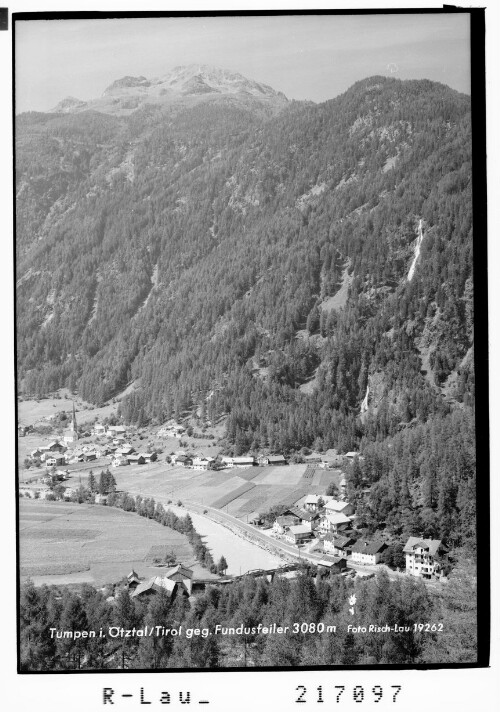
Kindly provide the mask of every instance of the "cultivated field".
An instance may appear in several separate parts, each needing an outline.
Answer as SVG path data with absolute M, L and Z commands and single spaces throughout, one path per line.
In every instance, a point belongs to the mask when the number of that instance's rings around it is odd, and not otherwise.
M 148 556 L 152 546 L 163 545 L 173 552 L 178 560 L 187 564 L 193 562 L 193 553 L 186 536 L 136 514 L 97 505 L 88 505 L 21 499 L 19 525 L 20 567 L 21 578 L 32 577 L 35 581 L 40 577 L 49 582 L 66 583 L 86 581 L 100 585 L 115 582 L 127 575 L 133 567 L 140 576 L 150 576 L 162 570 L 153 566 Z
M 179 500 L 218 508 L 244 520 L 257 511 L 266 511 L 274 505 L 283 504 L 290 505 L 301 501 L 309 493 L 324 493 L 330 482 L 339 483 L 340 472 L 336 470 L 315 469 L 306 465 L 296 465 L 242 469 L 234 468 L 216 472 L 192 470 L 181 466 L 173 466 L 163 461 L 150 464 L 111 468 L 119 489 L 155 498 L 165 504 L 171 499 L 174 504 Z M 74 472 L 65 484 L 70 487 L 78 486 L 80 479 L 84 484 L 90 468 L 97 475 L 102 466 L 98 463 L 90 463 Z

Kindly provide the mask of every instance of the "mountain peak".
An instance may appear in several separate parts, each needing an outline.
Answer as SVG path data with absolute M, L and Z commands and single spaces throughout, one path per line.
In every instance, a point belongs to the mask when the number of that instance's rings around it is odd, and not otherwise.
M 260 82 L 248 79 L 239 73 L 213 66 L 201 64 L 193 64 L 174 67 L 164 75 L 149 79 L 142 75 L 136 76 L 126 75 L 112 82 L 99 98 L 83 102 L 73 97 L 67 97 L 52 110 L 57 113 L 71 113 L 92 109 L 102 113 L 116 115 L 127 115 L 146 105 L 160 106 L 178 104 L 192 105 L 204 101 L 230 100 L 240 102 L 248 106 L 252 105 L 257 112 L 263 112 L 267 115 L 279 112 L 289 102 L 285 95 Z
M 79 109 L 83 109 L 87 104 L 86 102 L 78 99 L 72 96 L 67 96 L 62 100 L 52 109 L 50 113 L 70 113 L 75 110 Z
M 103 94 L 105 96 L 114 92 L 114 91 L 126 88 L 139 87 L 149 87 L 151 83 L 143 76 L 135 77 L 126 75 L 120 79 L 116 80 L 110 85 L 106 88 Z
M 239 73 L 215 66 L 200 64 L 175 66 L 169 73 L 153 81 L 157 84 L 167 85 L 173 90 L 179 90 L 183 93 L 190 93 L 189 89 L 194 89 L 197 94 L 197 88 L 203 86 L 207 91 L 228 94 L 249 94 L 260 97 L 281 97 L 287 99 L 283 94 L 262 83 L 248 79 Z

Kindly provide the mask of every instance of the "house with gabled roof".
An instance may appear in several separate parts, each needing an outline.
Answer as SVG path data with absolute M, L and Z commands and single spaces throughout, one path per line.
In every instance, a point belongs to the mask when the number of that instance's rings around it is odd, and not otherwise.
M 145 463 L 144 455 L 136 453 L 133 453 L 123 457 L 128 461 L 128 463 L 132 465 L 141 465 Z
M 179 587 L 189 595 L 191 595 L 192 589 L 193 570 L 181 563 L 179 563 L 166 571 L 163 575 L 166 578 L 179 584 Z
M 347 516 L 351 516 L 354 512 L 354 507 L 350 503 L 334 499 L 331 499 L 325 503 L 325 513 L 334 512 L 340 512 Z
M 448 552 L 441 540 L 429 539 L 425 539 L 418 537 L 409 537 L 409 538 L 403 550 L 406 558 L 406 572 L 412 575 L 430 579 L 440 574 L 442 565 L 439 559 Z
M 296 545 L 306 540 L 311 538 L 311 530 L 308 526 L 300 525 L 295 525 L 288 528 L 285 533 L 285 539 L 289 542 Z
M 48 450 L 53 453 L 56 452 L 62 453 L 66 451 L 68 449 L 62 444 L 57 440 L 49 443 L 47 447 Z
M 126 456 L 131 454 L 135 452 L 134 448 L 132 445 L 128 444 L 124 444 L 122 445 L 116 449 L 116 454 L 119 456 Z
M 326 573 L 328 574 L 335 573 L 340 573 L 346 569 L 347 565 L 347 561 L 345 557 L 337 556 L 330 556 L 330 558 L 321 560 L 317 562 L 318 572 L 319 579 Z
M 324 513 L 319 522 L 318 527 L 319 530 L 324 533 L 331 533 L 335 534 L 347 528 L 351 525 L 351 519 L 343 514 L 342 512 L 331 512 L 329 513 Z
M 136 585 L 131 595 L 132 598 L 148 598 L 158 593 L 163 590 L 172 598 L 175 596 L 176 590 L 178 587 L 178 583 L 162 576 L 155 576 Z
M 352 548 L 355 542 L 354 538 L 349 536 L 335 535 L 331 533 L 328 533 L 323 540 L 324 551 L 333 555 L 346 558 L 350 557 L 352 554 Z
M 387 547 L 386 543 L 382 541 L 373 541 L 361 538 L 352 547 L 352 561 L 362 564 L 378 564 L 382 553 Z
M 133 591 L 141 584 L 141 580 L 138 575 L 134 569 L 133 568 L 129 574 L 128 573 L 127 580 L 127 586 L 129 590 L 129 591 Z
M 312 531 L 318 528 L 321 517 L 321 514 L 318 512 L 302 510 L 299 510 L 300 522 L 303 525 L 309 527 L 311 531 Z
M 281 453 L 277 455 L 263 455 L 258 458 L 258 464 L 264 466 L 279 466 L 288 464 L 286 458 Z
M 310 494 L 306 496 L 303 506 L 305 510 L 312 511 L 317 511 L 323 507 L 327 501 L 332 498 L 325 495 L 317 494 Z

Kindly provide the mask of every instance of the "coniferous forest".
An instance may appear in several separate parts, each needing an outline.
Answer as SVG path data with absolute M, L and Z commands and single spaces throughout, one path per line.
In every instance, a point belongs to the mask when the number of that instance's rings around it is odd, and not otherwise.
M 475 589 L 475 577 L 464 567 L 454 571 L 445 595 L 437 597 L 431 594 L 424 584 L 409 577 L 392 582 L 383 570 L 375 579 L 354 583 L 339 576 L 319 580 L 306 571 L 294 580 L 276 577 L 272 583 L 249 576 L 223 587 L 210 587 L 191 604 L 182 596 L 172 602 L 168 594 L 160 592 L 145 603 L 130 597 L 126 587 L 117 592 L 114 603 L 107 602 L 104 593 L 85 583 L 77 592 L 53 586 L 36 587 L 28 581 L 21 589 L 20 613 L 21 617 L 21 670 L 162 669 L 166 668 L 273 667 L 332 665 L 365 665 L 474 662 L 476 658 L 476 628 L 471 597 Z M 377 634 L 349 631 L 353 619 L 349 611 L 349 597 L 356 596 L 356 626 L 400 626 L 402 632 Z M 139 631 L 146 626 L 182 630 L 179 635 L 121 635 L 119 629 Z M 63 638 L 62 631 L 95 631 L 95 637 Z M 261 632 L 262 627 L 274 625 L 288 628 L 287 633 Z M 429 632 L 419 631 L 418 625 L 428 622 Z M 201 631 L 190 636 L 189 630 Z M 327 626 L 336 626 L 335 633 Z

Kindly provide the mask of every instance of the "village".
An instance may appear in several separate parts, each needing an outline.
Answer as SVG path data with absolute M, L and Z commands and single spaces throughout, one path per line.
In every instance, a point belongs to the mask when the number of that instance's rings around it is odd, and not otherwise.
M 19 483 L 19 497 L 52 501 L 80 502 L 89 475 L 96 478 L 96 491 L 91 493 L 91 502 L 106 506 L 109 493 L 104 481 L 112 481 L 114 490 L 163 499 L 165 504 L 185 509 L 210 519 L 257 546 L 280 556 L 285 565 L 310 564 L 327 571 L 345 576 L 371 577 L 380 566 L 388 566 L 393 575 L 410 574 L 431 582 L 443 577 L 446 550 L 441 541 L 411 537 L 395 556 L 389 542 L 377 535 L 369 536 L 359 524 L 354 507 L 347 499 L 346 467 L 360 454 L 353 452 L 341 454 L 334 450 L 303 455 L 300 462 L 290 462 L 282 453 L 233 456 L 222 455 L 214 444 L 200 448 L 188 440 L 188 428 L 172 420 L 154 433 L 140 431 L 133 427 L 96 421 L 88 431 L 79 429 L 74 403 L 71 418 L 61 437 L 52 439 L 31 450 Z M 131 587 L 136 595 L 149 595 L 162 587 L 175 591 L 166 572 L 143 581 L 132 571 Z M 18 433 L 21 439 L 33 433 L 33 427 L 21 426 Z M 173 443 L 184 446 L 169 451 L 168 446 Z

